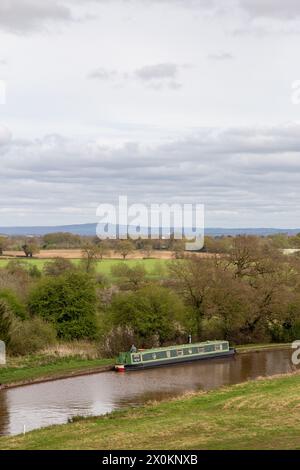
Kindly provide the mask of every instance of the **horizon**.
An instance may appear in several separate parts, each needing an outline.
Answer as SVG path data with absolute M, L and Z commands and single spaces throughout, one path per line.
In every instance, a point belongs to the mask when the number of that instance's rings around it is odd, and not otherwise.
M 60 0 L 59 4 L 46 0 L 39 6 L 36 1 L 12 0 L 0 5 L 0 36 L 3 47 L 0 51 L 0 149 L 1 161 L 0 210 L 2 226 L 28 226 L 84 224 L 95 218 L 98 204 L 114 203 L 118 194 L 127 194 L 132 203 L 197 203 L 205 205 L 207 227 L 294 227 L 300 219 L 299 174 L 300 101 L 296 35 L 300 29 L 300 9 L 293 2 L 262 2 L 243 0 L 176 0 L 88 1 Z

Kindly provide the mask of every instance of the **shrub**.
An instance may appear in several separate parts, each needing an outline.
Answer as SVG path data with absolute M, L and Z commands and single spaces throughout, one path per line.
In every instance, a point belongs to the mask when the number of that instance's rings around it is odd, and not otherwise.
M 182 332 L 178 332 L 178 325 L 186 313 L 186 309 L 178 296 L 172 291 L 164 287 L 158 286 L 153 284 L 134 292 L 118 294 L 113 298 L 111 309 L 111 319 L 113 326 L 130 327 L 143 344 L 148 343 L 150 338 L 156 337 L 159 344 L 163 343 L 170 340 L 175 340 Z
M 71 271 L 54 278 L 50 277 L 39 282 L 31 293 L 29 300 L 29 309 L 32 314 L 40 317 L 54 324 L 56 328 L 58 336 L 67 340 L 77 339 L 92 338 L 96 337 L 96 304 L 97 300 L 96 296 L 95 285 L 89 275 L 79 271 Z
M 4 300 L 7 305 L 9 309 L 15 316 L 20 318 L 21 319 L 25 319 L 26 317 L 26 312 L 25 307 L 20 301 L 15 293 L 9 289 L 2 289 L 0 292 L 0 299 Z
M 9 346 L 9 350 L 12 354 L 19 355 L 23 355 L 33 353 L 46 347 L 54 344 L 56 340 L 56 332 L 54 326 L 45 322 L 39 318 L 33 318 L 33 319 L 17 322 L 14 327 L 11 336 L 11 341 Z
M 12 325 L 12 317 L 8 307 L 5 301 L 1 300 L 0 301 L 0 340 L 4 341 L 7 347 L 9 345 L 11 341 Z

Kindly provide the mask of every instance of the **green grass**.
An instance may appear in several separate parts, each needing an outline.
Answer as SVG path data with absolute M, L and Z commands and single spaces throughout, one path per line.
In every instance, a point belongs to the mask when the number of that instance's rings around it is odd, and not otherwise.
M 206 393 L 200 393 L 178 399 L 115 412 L 102 417 L 82 419 L 73 423 L 36 430 L 24 435 L 0 438 L 0 449 L 176 449 L 300 449 L 300 374 L 279 377 L 249 382 Z
M 113 279 L 111 272 L 111 267 L 119 263 L 125 263 L 132 267 L 137 264 L 141 264 L 145 267 L 147 274 L 148 278 L 158 279 L 163 278 L 167 275 L 167 264 L 171 260 L 161 259 L 131 259 L 127 260 L 115 259 L 106 259 L 97 262 L 96 271 L 110 279 Z M 21 258 L 17 260 L 24 262 L 29 265 L 34 265 L 42 270 L 46 262 L 52 261 L 49 259 L 31 259 Z M 5 267 L 10 260 L 4 259 L 0 259 L 0 267 Z M 77 265 L 81 262 L 79 261 L 81 260 L 75 259 L 71 261 Z
M 0 366 L 0 384 L 8 384 L 45 378 L 52 378 L 67 375 L 79 371 L 83 371 L 107 365 L 113 364 L 113 359 L 84 359 L 73 357 L 61 357 L 63 358 L 41 355 L 39 356 L 29 356 L 22 358 L 9 359 L 7 366 Z

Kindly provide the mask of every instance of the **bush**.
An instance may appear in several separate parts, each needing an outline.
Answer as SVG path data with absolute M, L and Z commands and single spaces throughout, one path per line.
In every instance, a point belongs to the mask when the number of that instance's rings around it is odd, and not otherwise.
M 26 317 L 26 312 L 25 307 L 20 301 L 15 293 L 9 289 L 4 289 L 0 291 L 0 299 L 4 300 L 7 305 L 9 309 L 15 316 L 20 318 L 21 319 L 25 319 Z
M 1 300 L 0 301 L 0 340 L 4 341 L 7 347 L 9 345 L 11 341 L 12 325 L 12 318 L 11 313 L 5 301 Z
M 74 264 L 70 260 L 63 258 L 58 257 L 52 261 L 46 262 L 43 270 L 46 276 L 53 276 L 55 277 L 60 275 L 68 271 L 74 270 L 75 268 Z
M 186 313 L 186 309 L 178 296 L 172 291 L 164 287 L 154 285 L 150 285 L 134 292 L 118 294 L 113 298 L 111 309 L 111 321 L 113 326 L 128 327 L 132 329 L 134 333 L 140 340 L 140 344 L 144 345 L 148 344 L 150 339 L 157 338 L 158 345 L 171 340 L 176 341 L 177 337 L 183 333 L 179 330 L 179 326 Z
M 78 271 L 69 271 L 57 277 L 49 277 L 39 282 L 31 293 L 29 300 L 29 310 L 34 316 L 38 316 L 54 324 L 59 337 L 68 340 L 76 339 L 95 338 L 97 330 L 96 325 L 96 304 L 97 300 L 96 295 L 95 285 L 91 278 L 85 273 Z
M 292 323 L 286 323 L 282 325 L 280 324 L 274 324 L 270 329 L 271 338 L 273 342 L 291 342 L 300 338 L 300 321 L 296 321 Z
M 39 318 L 33 318 L 33 319 L 22 321 L 18 321 L 14 326 L 11 336 L 11 341 L 9 346 L 9 350 L 12 354 L 19 355 L 23 355 L 33 353 L 46 347 L 54 344 L 56 340 L 56 332 L 54 326 L 45 322 Z

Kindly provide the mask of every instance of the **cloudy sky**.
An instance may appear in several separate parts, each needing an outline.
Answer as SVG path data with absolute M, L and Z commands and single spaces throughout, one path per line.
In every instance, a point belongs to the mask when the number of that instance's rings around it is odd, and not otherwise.
M 130 203 L 190 202 L 206 204 L 206 226 L 241 227 L 300 227 L 300 106 L 297 91 L 299 86 L 300 3 L 296 0 L 143 0 L 0 0 L 0 84 L 6 84 L 6 103 L 0 105 L 0 225 L 47 225 L 92 222 L 96 220 L 96 207 L 103 202 L 115 202 L 119 195 L 128 195 Z

